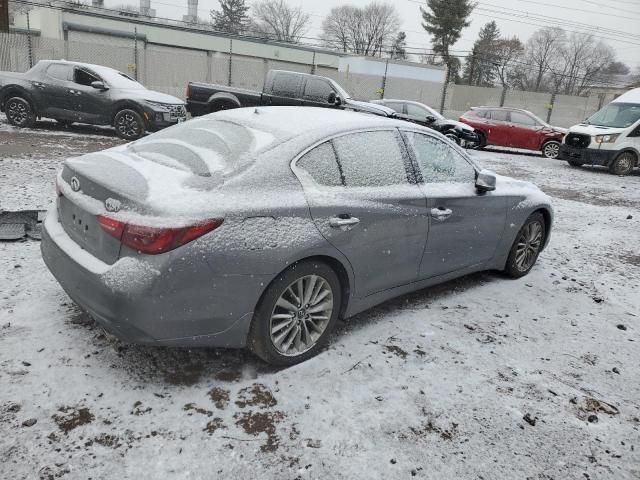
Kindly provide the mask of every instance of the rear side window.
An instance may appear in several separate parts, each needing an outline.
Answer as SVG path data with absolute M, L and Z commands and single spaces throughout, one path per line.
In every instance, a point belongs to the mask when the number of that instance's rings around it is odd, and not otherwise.
M 307 153 L 297 162 L 297 166 L 308 172 L 317 184 L 328 186 L 342 186 L 342 181 L 341 176 L 333 147 L 329 141 L 316 147 Z
M 324 80 L 313 78 L 308 78 L 305 85 L 304 93 L 304 97 L 307 99 L 318 102 L 327 103 L 329 96 L 334 90 L 328 82 Z
M 469 112 L 470 115 L 471 116 L 475 116 L 481 118 L 486 118 L 488 112 L 485 110 L 473 110 Z M 469 115 L 467 115 L 465 116 L 469 116 Z
M 450 146 L 441 140 L 422 134 L 411 132 L 404 132 L 408 142 L 414 152 L 420 170 L 425 183 L 471 183 L 475 182 L 475 170 L 471 164 L 461 155 Z
M 298 75 L 286 73 L 279 73 L 274 76 L 271 93 L 274 95 L 293 98 L 297 96 L 302 77 Z
M 347 187 L 384 186 L 408 183 L 404 154 L 399 142 L 398 134 L 394 131 L 377 131 L 350 134 L 335 138 L 333 142 L 338 156 L 338 161 Z
M 68 81 L 70 78 L 70 72 L 71 68 L 69 65 L 59 64 L 51 64 L 47 69 L 47 75 L 53 78 L 63 81 Z
M 490 113 L 491 117 L 490 118 L 495 121 L 504 121 L 504 122 L 508 121 L 508 112 L 504 110 L 492 110 Z

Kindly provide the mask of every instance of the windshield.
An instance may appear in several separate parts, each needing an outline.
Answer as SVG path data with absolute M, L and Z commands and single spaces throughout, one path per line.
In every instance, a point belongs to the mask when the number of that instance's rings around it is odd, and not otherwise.
M 132 89 L 145 89 L 145 87 L 127 75 L 121 72 L 107 68 L 94 68 L 95 72 L 112 88 Z
M 336 92 L 343 100 L 352 98 L 350 94 L 336 82 L 334 80 L 330 79 L 329 80 L 330 82 L 333 87 L 336 91 Z
M 640 120 L 640 104 L 622 103 L 611 103 L 587 119 L 586 124 L 615 128 L 625 128 L 630 126 Z

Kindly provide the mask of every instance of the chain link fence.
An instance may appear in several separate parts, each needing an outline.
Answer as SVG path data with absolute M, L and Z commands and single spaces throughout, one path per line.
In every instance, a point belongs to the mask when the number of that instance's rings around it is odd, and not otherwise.
M 184 98 L 186 86 L 189 81 L 207 82 L 254 90 L 262 89 L 266 73 L 271 69 L 289 70 L 305 73 L 314 73 L 334 79 L 355 98 L 362 100 L 376 99 L 380 97 L 418 101 L 439 109 L 444 95 L 444 116 L 457 118 L 473 106 L 505 106 L 526 109 L 557 126 L 567 127 L 579 122 L 613 99 L 615 95 L 601 95 L 582 97 L 452 84 L 445 90 L 441 83 L 343 72 L 328 66 L 269 59 L 233 53 L 233 44 L 229 41 L 229 51 L 210 51 L 149 43 L 144 36 L 122 37 L 99 33 L 68 31 L 64 40 L 48 38 L 23 32 L 0 33 L 0 71 L 24 72 L 38 61 L 46 59 L 62 59 L 105 65 L 129 74 L 151 89 Z

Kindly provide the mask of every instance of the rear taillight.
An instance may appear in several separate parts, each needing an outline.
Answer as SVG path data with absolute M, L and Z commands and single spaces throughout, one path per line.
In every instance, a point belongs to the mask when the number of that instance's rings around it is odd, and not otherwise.
M 223 219 L 211 219 L 189 226 L 175 228 L 146 226 L 125 223 L 107 216 L 99 215 L 97 221 L 105 232 L 117 239 L 127 246 L 142 253 L 151 254 L 158 254 L 167 252 L 185 244 L 215 229 L 223 223 Z
M 191 97 L 191 89 L 189 84 L 188 83 L 186 90 L 186 94 L 185 98 L 188 99 Z

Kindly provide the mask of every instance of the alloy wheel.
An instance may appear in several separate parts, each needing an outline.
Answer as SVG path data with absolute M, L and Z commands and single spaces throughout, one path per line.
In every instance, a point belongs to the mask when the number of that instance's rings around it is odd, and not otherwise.
M 119 116 L 116 127 L 120 134 L 128 138 L 136 137 L 139 135 L 140 127 L 137 120 L 133 114 L 127 112 Z
M 542 245 L 543 229 L 541 222 L 534 221 L 527 224 L 521 233 L 518 239 L 515 260 L 516 265 L 519 270 L 523 272 L 527 271 L 531 268 L 535 261 Z
M 543 153 L 544 153 L 544 156 L 550 159 L 556 159 L 559 155 L 560 146 L 558 143 L 552 142 L 545 145 Z
M 29 115 L 28 106 L 24 101 L 15 100 L 11 100 L 7 108 L 7 116 L 13 123 L 17 125 L 21 125 L 25 123 Z
M 334 295 L 330 285 L 323 277 L 316 275 L 308 275 L 298 279 L 289 285 L 279 297 L 271 314 L 269 329 L 271 342 L 279 353 L 286 356 L 297 356 L 313 348 L 327 327 L 331 318 L 334 306 Z

